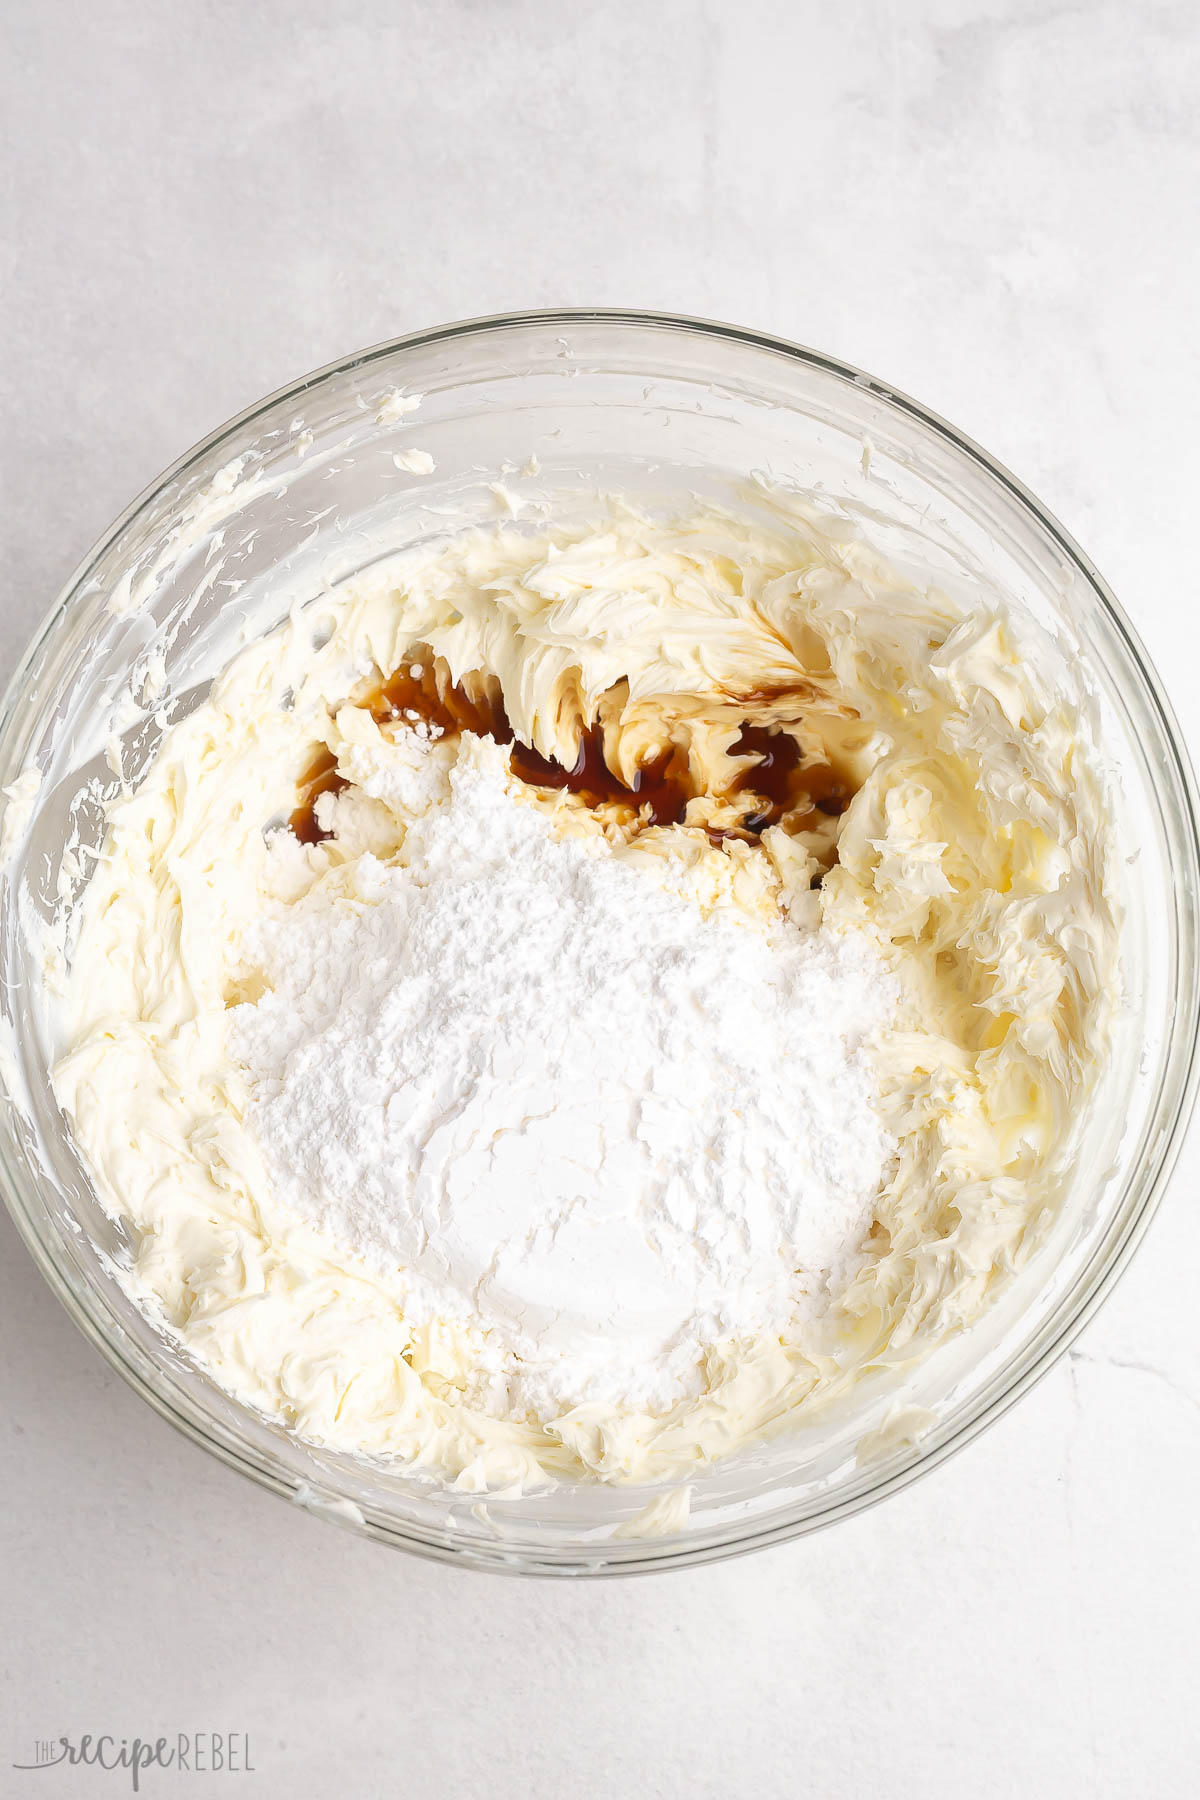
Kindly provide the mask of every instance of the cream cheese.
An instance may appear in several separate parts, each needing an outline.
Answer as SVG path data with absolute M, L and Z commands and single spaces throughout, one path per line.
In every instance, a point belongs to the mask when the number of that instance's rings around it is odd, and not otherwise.
M 505 523 L 411 549 L 323 598 L 235 658 L 204 704 L 168 732 L 137 789 L 110 804 L 107 846 L 82 903 L 55 1087 L 105 1205 L 134 1229 L 130 1290 L 230 1392 L 322 1444 L 402 1458 L 471 1491 L 584 1474 L 634 1481 L 676 1476 L 835 1397 L 869 1369 L 904 1363 L 977 1316 L 1033 1245 L 1055 1205 L 1083 1112 L 1107 1056 L 1118 971 L 1112 825 L 1086 692 L 1058 648 L 985 594 L 969 604 L 890 566 L 860 537 L 801 501 L 780 502 L 771 523 L 698 508 L 684 519 L 650 519 L 616 503 L 589 524 Z M 702 910 L 862 937 L 887 960 L 903 996 L 900 1022 L 878 1045 L 881 1127 L 896 1148 L 874 1205 L 874 1222 L 821 1330 L 712 1342 L 689 1392 L 662 1411 L 586 1402 L 548 1420 L 498 1416 L 467 1402 L 478 1346 L 453 1322 L 408 1317 L 403 1280 L 362 1263 L 280 1201 L 245 1116 L 245 1084 L 228 1046 L 227 1009 L 247 996 L 244 945 L 256 922 L 366 857 L 393 857 L 420 802 L 416 772 L 357 698 L 419 647 L 459 679 L 486 676 L 520 739 L 571 768 L 584 726 L 601 725 L 608 764 L 626 779 L 669 744 L 685 756 L 699 792 L 683 823 L 639 831 L 552 794 L 537 798 L 564 837 L 603 833 L 631 868 L 663 873 Z M 793 721 L 807 751 L 836 760 L 858 790 L 842 817 L 721 840 L 742 721 Z M 346 791 L 319 803 L 336 836 L 282 853 L 279 831 L 317 746 L 327 746 Z

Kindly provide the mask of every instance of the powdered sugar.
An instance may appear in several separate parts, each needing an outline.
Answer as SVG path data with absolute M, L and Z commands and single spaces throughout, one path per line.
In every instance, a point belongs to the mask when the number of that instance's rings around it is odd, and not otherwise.
M 425 807 L 409 823 L 396 861 L 367 854 L 257 924 L 243 951 L 269 983 L 260 1001 L 229 1012 L 229 1049 L 248 1077 L 247 1122 L 261 1144 L 279 1199 L 377 1268 L 403 1271 L 408 1317 L 466 1327 L 477 1347 L 473 1403 L 544 1420 L 586 1401 L 660 1410 L 701 1384 L 705 1349 L 727 1340 L 785 1334 L 823 1309 L 826 1277 L 855 1257 L 892 1147 L 873 1110 L 873 1066 L 860 1041 L 891 1012 L 893 984 L 867 942 L 702 911 L 672 886 L 669 859 L 654 873 L 614 852 L 605 840 L 562 837 L 550 817 L 515 794 L 499 748 L 467 738 L 453 767 L 447 749 L 402 732 L 391 795 Z

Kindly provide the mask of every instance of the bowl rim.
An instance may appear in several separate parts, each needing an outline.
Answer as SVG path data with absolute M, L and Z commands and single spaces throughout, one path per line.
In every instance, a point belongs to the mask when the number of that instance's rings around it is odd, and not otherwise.
M 141 490 L 93 544 L 65 581 L 25 648 L 0 699 L 0 753 L 4 748 L 32 663 L 102 558 L 131 523 L 164 495 L 171 483 L 255 420 L 341 376 L 417 349 L 527 326 L 568 330 L 591 323 L 653 328 L 769 352 L 849 382 L 916 422 L 978 469 L 1019 505 L 1080 574 L 1115 630 L 1119 645 L 1157 716 L 1176 788 L 1185 850 L 1194 875 L 1200 868 L 1200 795 L 1179 722 L 1142 640 L 1098 569 L 1063 525 L 1011 471 L 966 434 L 900 389 L 837 358 L 784 337 L 697 316 L 641 309 L 574 307 L 505 312 L 459 320 L 390 338 L 323 365 L 262 397 L 198 440 Z M 1142 1201 L 1113 1236 L 1102 1239 L 1076 1279 L 1076 1292 L 1062 1301 L 1062 1316 L 1051 1340 L 1027 1349 L 1027 1364 L 990 1395 L 987 1388 L 936 1444 L 914 1445 L 907 1460 L 864 1491 L 855 1491 L 817 1512 L 742 1532 L 727 1526 L 700 1544 L 668 1536 L 551 1555 L 529 1546 L 506 1550 L 499 1539 L 493 1556 L 476 1543 L 453 1542 L 389 1520 L 336 1515 L 319 1504 L 313 1510 L 355 1532 L 435 1561 L 498 1573 L 591 1579 L 685 1568 L 748 1553 L 812 1532 L 878 1503 L 940 1466 L 996 1422 L 1053 1367 L 1112 1292 L 1150 1225 L 1176 1164 L 1200 1086 L 1200 959 L 1195 961 L 1189 991 L 1194 1022 L 1173 1116 L 1155 1145 Z M 7 1210 L 42 1276 L 79 1330 L 144 1400 L 177 1431 L 250 1480 L 296 1502 L 297 1486 L 270 1467 L 259 1453 L 229 1444 L 209 1419 L 207 1429 L 179 1411 L 152 1385 L 115 1336 L 104 1331 L 71 1286 L 24 1205 L 21 1182 L 2 1147 L 0 1184 Z M 1088 1287 L 1087 1275 L 1102 1257 L 1106 1265 Z

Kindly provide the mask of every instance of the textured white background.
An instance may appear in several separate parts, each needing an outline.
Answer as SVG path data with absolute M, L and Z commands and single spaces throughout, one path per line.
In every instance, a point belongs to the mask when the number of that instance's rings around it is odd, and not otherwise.
M 185 446 L 261 394 L 342 352 L 430 323 L 512 307 L 598 303 L 682 310 L 775 330 L 838 354 L 911 391 L 987 445 L 1055 509 L 1113 582 L 1164 671 L 1193 743 L 1200 741 L 1196 567 L 1200 389 L 1200 16 L 1191 0 L 821 0 L 588 4 L 541 0 L 9 4 L 3 6 L 6 305 L 0 659 L 6 668 L 82 552 L 127 500 Z M 925 1484 L 818 1538 L 699 1572 L 585 1587 L 518 1584 L 427 1566 L 343 1535 L 243 1483 L 160 1424 L 77 1337 L 3 1221 L 0 1579 L 6 1622 L 0 1706 L 0 1796 L 124 1793 L 124 1775 L 12 1772 L 49 1733 L 249 1731 L 256 1776 L 147 1778 L 144 1791 L 346 1797 L 687 1796 L 687 1800 L 1191 1796 L 1200 1791 L 1196 1655 L 1200 1367 L 1195 1326 L 1195 1139 L 1135 1268 L 1071 1355 L 998 1427 Z

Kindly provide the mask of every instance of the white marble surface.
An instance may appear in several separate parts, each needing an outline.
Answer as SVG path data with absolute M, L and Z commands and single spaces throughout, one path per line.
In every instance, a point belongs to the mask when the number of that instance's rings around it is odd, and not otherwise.
M 843 356 L 915 393 L 987 445 L 1041 494 L 1096 557 L 1158 658 L 1194 744 L 1200 741 L 1196 567 L 1200 18 L 1190 0 L 901 0 L 561 5 L 549 0 L 159 6 L 45 1 L 6 9 L 8 340 L 0 372 L 4 414 L 0 659 L 8 664 L 72 566 L 121 505 L 183 447 L 258 395 L 348 349 L 446 318 L 542 304 L 629 304 L 707 314 L 779 331 Z M 1194 1322 L 1192 1217 L 1200 1144 L 1194 1137 L 1149 1239 L 1114 1299 L 1038 1389 L 952 1465 L 875 1511 L 804 1542 L 700 1572 L 578 1588 L 497 1581 L 406 1560 L 289 1511 L 180 1440 L 136 1401 L 60 1314 L 4 1220 L 0 1268 L 5 1502 L 0 1531 L 7 1650 L 0 1690 L 0 1795 L 86 1796 L 129 1791 L 119 1774 L 10 1771 L 49 1733 L 247 1730 L 257 1774 L 223 1778 L 231 1791 L 293 1797 L 680 1796 L 711 1800 L 1190 1796 L 1200 1789 L 1196 1675 L 1200 1359 Z M 222 1777 L 150 1776 L 144 1793 L 217 1791 Z

